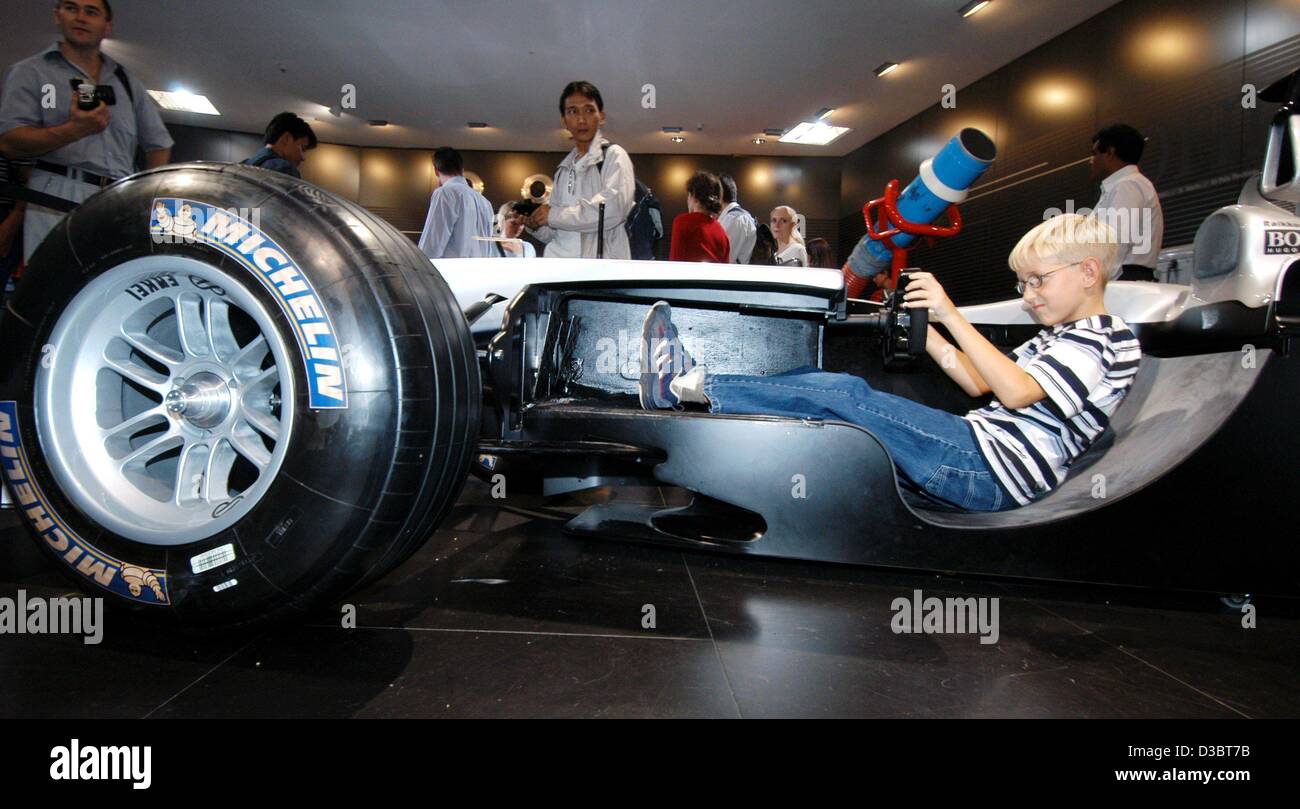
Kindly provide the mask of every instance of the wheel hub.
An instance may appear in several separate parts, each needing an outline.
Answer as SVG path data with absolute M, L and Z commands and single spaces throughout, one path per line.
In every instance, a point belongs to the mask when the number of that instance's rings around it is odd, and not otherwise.
M 158 255 L 134 259 L 104 272 L 75 296 L 61 315 L 48 341 L 56 351 L 36 372 L 36 424 L 56 481 L 72 502 L 99 525 L 127 539 L 160 546 L 184 545 L 217 534 L 241 520 L 269 490 L 287 450 L 295 408 L 290 344 L 276 326 L 276 318 L 238 277 L 188 256 Z
M 232 392 L 228 383 L 215 374 L 201 371 L 169 391 L 164 399 L 167 412 L 201 429 L 209 429 L 218 425 L 226 419 L 231 410 Z

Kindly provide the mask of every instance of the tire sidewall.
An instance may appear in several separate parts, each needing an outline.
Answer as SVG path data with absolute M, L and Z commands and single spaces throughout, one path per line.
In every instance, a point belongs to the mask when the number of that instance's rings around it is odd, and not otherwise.
M 379 498 L 399 425 L 395 397 L 397 373 L 381 311 L 372 298 L 355 293 L 365 283 L 350 245 L 315 214 L 310 199 L 295 199 L 247 172 L 191 171 L 140 175 L 102 192 L 61 222 L 34 256 L 12 312 L 22 319 L 4 317 L 5 359 L 0 367 L 0 399 L 17 401 L 17 431 L 28 461 L 27 470 L 49 519 L 64 529 L 69 545 L 47 531 L 39 544 L 87 590 L 143 611 L 165 608 L 215 623 L 262 615 L 284 606 L 285 593 L 330 589 L 335 565 L 366 529 Z M 186 545 L 163 547 L 134 541 L 101 528 L 61 493 L 42 452 L 33 408 L 35 379 L 49 337 L 67 306 L 90 281 L 132 259 L 152 255 L 186 256 L 207 263 L 247 290 L 268 310 L 288 352 L 296 403 L 287 452 L 270 488 L 233 527 Z M 366 384 L 360 386 L 345 366 L 348 408 L 311 409 L 306 362 L 287 309 L 251 269 L 206 243 L 158 242 L 149 232 L 154 199 L 183 197 L 221 208 L 254 208 L 260 211 L 260 230 L 283 249 L 322 301 L 346 364 L 364 363 Z M 162 590 L 126 584 L 126 568 L 153 572 Z M 234 558 L 205 570 L 194 559 L 213 552 Z M 40 534 L 39 513 L 23 512 Z

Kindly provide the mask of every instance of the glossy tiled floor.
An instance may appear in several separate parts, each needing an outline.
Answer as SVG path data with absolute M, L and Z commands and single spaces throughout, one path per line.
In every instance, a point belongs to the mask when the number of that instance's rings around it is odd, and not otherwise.
M 919 574 L 732 558 L 568 538 L 554 519 L 501 508 L 473 481 L 450 519 L 420 553 L 379 583 L 353 596 L 359 627 L 345 630 L 333 611 L 305 625 L 239 638 L 180 638 L 109 615 L 103 645 L 89 646 L 72 636 L 0 635 L 0 716 L 53 717 L 321 716 L 412 717 L 458 716 L 703 717 L 851 716 L 876 717 L 1058 716 L 1067 717 L 1259 717 L 1300 715 L 1300 612 L 1290 603 L 1258 603 L 1257 628 L 1250 629 L 1208 597 L 1166 596 L 1060 586 L 1034 586 Z M 1000 637 L 982 645 L 976 635 L 894 634 L 891 602 L 920 588 L 928 596 L 999 596 Z M 59 594 L 68 587 L 37 557 L 10 512 L 0 518 L 0 596 Z M 659 499 L 658 489 L 620 491 L 622 497 Z M 654 605 L 655 628 L 642 627 L 644 605 Z

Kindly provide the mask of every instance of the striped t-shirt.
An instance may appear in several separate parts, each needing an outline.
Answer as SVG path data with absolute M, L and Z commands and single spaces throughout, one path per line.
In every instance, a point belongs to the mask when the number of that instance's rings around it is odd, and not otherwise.
M 1025 408 L 1011 409 L 996 400 L 966 415 L 982 453 L 994 475 L 1021 506 L 1056 488 L 1065 478 L 1068 467 L 1106 429 L 1111 416 L 1132 385 L 1141 357 L 1139 342 L 1120 317 L 1101 314 L 1046 329 L 1013 351 L 1012 358 L 1044 389 L 1045 398 Z

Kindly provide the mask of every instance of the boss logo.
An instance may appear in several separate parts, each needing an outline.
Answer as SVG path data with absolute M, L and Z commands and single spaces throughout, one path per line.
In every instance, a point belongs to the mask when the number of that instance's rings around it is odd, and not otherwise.
M 1265 255 L 1271 255 L 1300 254 L 1300 229 L 1290 229 L 1282 230 L 1265 230 Z

